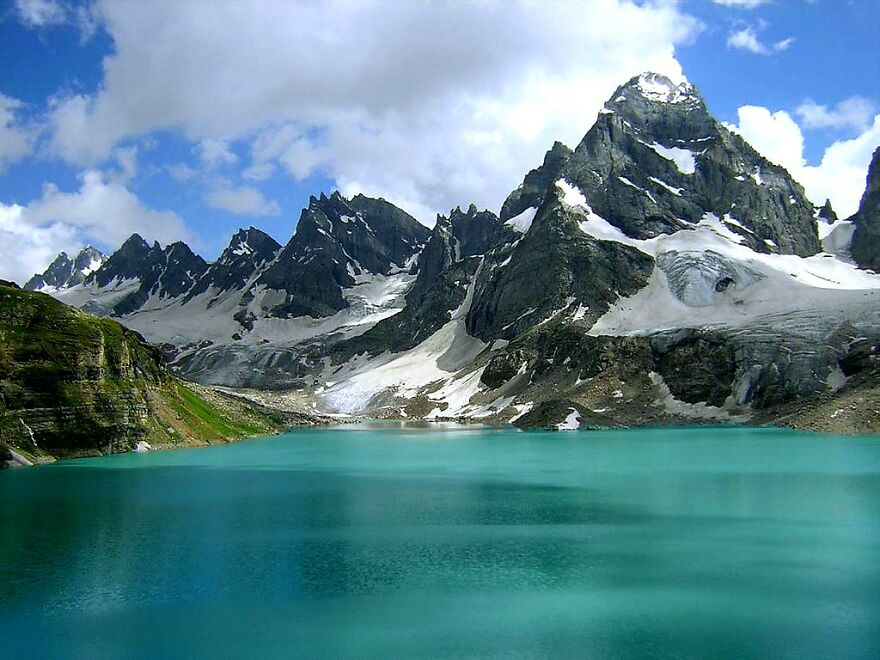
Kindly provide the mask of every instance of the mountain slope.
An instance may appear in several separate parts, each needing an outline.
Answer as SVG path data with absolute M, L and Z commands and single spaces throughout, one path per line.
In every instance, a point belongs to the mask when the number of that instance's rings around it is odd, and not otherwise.
M 329 196 L 311 197 L 308 208 L 302 212 L 294 235 L 275 261 L 258 279 L 255 286 L 282 293 L 284 298 L 264 308 L 270 316 L 289 318 L 303 316 L 321 317 L 330 316 L 349 306 L 342 290 L 358 284 L 358 278 L 372 274 L 387 276 L 405 269 L 406 264 L 420 249 L 427 238 L 428 230 L 413 218 L 384 200 L 369 200 L 362 195 L 347 201 L 337 192 Z
M 619 88 L 600 113 L 597 120 L 560 171 L 560 175 L 583 194 L 594 213 L 633 238 L 646 239 L 698 224 L 707 213 L 717 215 L 755 251 L 808 256 L 820 250 L 815 227 L 813 205 L 807 200 L 802 187 L 793 180 L 784 169 L 766 160 L 741 138 L 712 118 L 697 90 L 687 83 L 677 84 L 658 74 L 642 74 Z
M 189 387 L 172 375 L 163 364 L 158 350 L 146 344 L 140 336 L 113 320 L 98 318 L 67 306 L 42 293 L 24 291 L 7 282 L 0 282 L 0 468 L 10 459 L 10 448 L 20 457 L 36 460 L 52 456 L 70 456 L 131 449 L 140 442 L 167 444 L 220 441 L 280 430 L 288 421 L 240 403 L 218 403 L 216 395 Z
M 817 212 L 791 177 L 711 118 L 695 89 L 647 73 L 619 88 L 574 153 L 557 144 L 504 203 L 501 215 L 508 232 L 489 247 L 470 281 L 469 297 L 452 318 L 466 318 L 466 334 L 444 334 L 445 325 L 417 344 L 402 342 L 399 350 L 364 363 L 356 359 L 325 376 L 332 381 L 323 396 L 327 406 L 373 414 L 465 418 L 534 425 L 599 426 L 707 420 L 730 421 L 769 420 L 794 402 L 846 395 L 853 387 L 876 387 L 880 331 L 880 280 L 829 254 L 818 254 Z M 396 347 L 394 330 L 411 330 L 410 292 L 405 309 L 363 336 L 382 330 L 385 347 Z M 456 342 L 472 352 L 468 365 L 450 357 Z

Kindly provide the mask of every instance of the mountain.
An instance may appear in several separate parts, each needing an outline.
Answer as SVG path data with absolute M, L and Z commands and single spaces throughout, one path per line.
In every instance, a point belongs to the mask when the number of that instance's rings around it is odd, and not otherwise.
M 431 230 L 385 200 L 335 194 L 312 197 L 284 247 L 255 228 L 239 231 L 216 262 L 208 265 L 179 244 L 163 249 L 134 236 L 85 282 L 52 292 L 61 300 L 113 316 L 160 346 L 178 372 L 201 383 L 283 390 L 294 388 L 330 412 L 388 417 L 465 418 L 532 426 L 601 426 L 692 421 L 775 421 L 841 430 L 880 428 L 880 415 L 871 412 L 878 381 L 880 276 L 854 267 L 853 259 L 868 269 L 876 220 L 877 155 L 859 214 L 841 221 L 828 203 L 817 210 L 790 175 L 712 117 L 695 87 L 649 72 L 633 78 L 617 89 L 574 150 L 556 141 L 495 213 L 472 205 L 439 216 Z M 815 412 L 846 401 L 845 408 L 816 420 Z
M 761 157 L 750 146 L 711 117 L 696 90 L 687 83 L 676 85 L 658 74 L 642 74 L 618 89 L 602 110 L 596 122 L 573 152 L 555 143 L 543 161 L 505 201 L 502 216 L 510 225 L 527 228 L 511 256 L 489 261 L 477 286 L 476 301 L 468 316 L 468 331 L 483 339 L 510 338 L 558 313 L 567 313 L 587 322 L 595 322 L 619 296 L 628 296 L 645 286 L 654 266 L 655 246 L 678 232 L 727 232 L 738 243 L 760 253 L 812 255 L 820 250 L 813 205 L 807 201 L 802 188 L 784 170 Z
M 111 451 L 126 451 L 137 446 L 215 442 L 282 429 L 291 421 L 180 381 L 164 366 L 158 350 L 116 321 L 95 317 L 65 305 L 45 294 L 23 290 L 9 283 L 0 281 L 0 469 L 10 463 L 23 463 L 61 456 L 91 455 Z
M 848 220 L 854 224 L 851 254 L 860 267 L 874 270 L 880 272 L 880 146 L 874 152 L 868 173 L 866 190 L 861 200 L 858 212 Z
M 850 428 L 879 428 L 880 416 L 867 409 L 878 384 L 880 278 L 861 273 L 833 254 L 822 253 L 816 219 L 818 212 L 793 178 L 711 117 L 694 87 L 647 73 L 629 81 L 615 92 L 579 145 L 572 151 L 557 143 L 502 205 L 500 220 L 512 233 L 498 239 L 469 271 L 457 273 L 454 282 L 467 293 L 459 310 L 440 302 L 446 323 L 414 347 L 364 360 L 345 351 L 320 395 L 327 406 L 347 412 L 510 421 L 523 426 L 555 426 L 575 418 L 583 426 L 629 425 L 701 420 L 732 421 L 803 420 L 807 410 L 850 395 L 860 402 Z M 394 329 L 406 328 L 415 311 L 408 293 L 405 309 L 351 342 L 355 344 L 381 329 L 386 347 L 396 347 Z M 371 354 L 384 345 L 377 340 Z
M 516 233 L 503 224 L 495 214 L 487 210 L 479 211 L 475 205 L 470 205 L 465 212 L 458 206 L 447 216 L 439 215 L 427 243 L 419 256 L 417 277 L 405 297 L 405 305 L 399 313 L 382 320 L 363 334 L 334 346 L 332 351 L 335 361 L 365 352 L 375 355 L 393 347 L 397 351 L 408 350 L 425 340 L 449 322 L 453 312 L 461 306 L 467 296 L 468 288 L 486 253 L 500 243 L 511 240 Z
M 211 264 L 202 275 L 186 293 L 185 302 L 189 301 L 211 289 L 215 301 L 225 293 L 242 289 L 256 273 L 262 270 L 268 263 L 274 259 L 281 247 L 272 237 L 258 229 L 251 227 L 247 229 L 241 229 L 233 236 L 228 246 L 221 254 L 217 261 Z
M 311 197 L 307 208 L 302 212 L 294 235 L 275 261 L 257 280 L 256 286 L 284 293 L 284 298 L 267 309 L 269 315 L 279 317 L 310 316 L 316 318 L 331 315 L 350 306 L 343 293 L 343 289 L 353 287 L 361 278 L 376 275 L 388 276 L 405 269 L 408 263 L 419 251 L 427 238 L 428 230 L 409 215 L 386 201 L 372 199 L 359 195 L 348 201 L 336 192 L 329 196 Z
M 60 253 L 44 273 L 33 276 L 24 286 L 25 290 L 47 292 L 71 287 L 84 282 L 87 277 L 98 270 L 103 264 L 106 258 L 100 251 L 91 246 L 86 246 L 71 260 L 65 252 Z

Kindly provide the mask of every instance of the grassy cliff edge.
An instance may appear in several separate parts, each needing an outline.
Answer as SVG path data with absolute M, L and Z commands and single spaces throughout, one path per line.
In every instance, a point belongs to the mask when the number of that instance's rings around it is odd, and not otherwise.
M 45 294 L 24 291 L 11 283 L 0 281 L 0 468 L 8 462 L 38 462 L 54 458 L 95 455 L 133 449 L 141 441 L 155 447 L 226 442 L 250 436 L 274 433 L 304 421 L 178 379 L 164 366 L 159 351 L 145 342 L 141 336 L 112 320 L 91 315 L 65 305 Z

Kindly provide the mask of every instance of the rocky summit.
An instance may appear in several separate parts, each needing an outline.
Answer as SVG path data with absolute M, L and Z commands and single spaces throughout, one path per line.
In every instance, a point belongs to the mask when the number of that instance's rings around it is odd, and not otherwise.
M 25 290 L 47 292 L 72 287 L 82 283 L 102 266 L 106 258 L 100 251 L 91 246 L 86 246 L 71 260 L 65 252 L 60 253 L 44 273 L 35 275 L 24 285 Z
M 496 212 L 469 205 L 438 216 L 431 230 L 389 202 L 360 195 L 347 199 L 337 192 L 310 198 L 285 246 L 254 227 L 238 231 L 215 263 L 208 264 L 179 242 L 164 248 L 135 236 L 88 274 L 64 255 L 29 283 L 72 305 L 113 317 L 159 346 L 179 374 L 202 383 L 281 390 L 296 389 L 319 409 L 341 415 L 466 419 L 557 428 L 597 427 L 695 421 L 771 422 L 842 431 L 879 429 L 880 277 L 878 273 L 880 151 L 875 153 L 861 207 L 854 217 L 841 221 L 828 202 L 817 209 L 786 170 L 755 151 L 744 139 L 714 119 L 695 86 L 647 72 L 618 87 L 574 150 L 556 141 Z

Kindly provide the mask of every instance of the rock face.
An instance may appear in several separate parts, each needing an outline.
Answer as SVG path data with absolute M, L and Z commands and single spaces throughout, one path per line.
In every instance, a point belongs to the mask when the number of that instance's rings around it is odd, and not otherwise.
M 817 218 L 825 222 L 830 225 L 836 223 L 839 219 L 831 204 L 830 199 L 826 199 L 825 203 L 818 209 Z
M 522 184 L 509 195 L 502 206 L 500 216 L 502 222 L 506 222 L 531 208 L 537 209 L 543 202 L 547 191 L 551 189 L 558 178 L 562 169 L 571 157 L 573 152 L 567 146 L 557 141 L 545 155 L 542 165 L 530 171 L 525 177 Z
M 228 246 L 221 254 L 218 260 L 210 265 L 187 293 L 184 303 L 209 290 L 216 296 L 231 291 L 241 289 L 276 256 L 281 247 L 272 237 L 258 229 L 251 227 L 247 229 L 241 229 L 232 238 Z
M 49 291 L 71 287 L 84 282 L 88 276 L 99 269 L 106 259 L 100 251 L 91 246 L 85 246 L 72 260 L 62 251 L 42 275 L 35 275 L 25 284 L 24 289 L 34 291 L 38 290 Z
M 654 259 L 635 248 L 615 242 L 598 240 L 584 233 L 578 224 L 584 219 L 580 211 L 565 205 L 554 188 L 549 191 L 528 231 L 512 245 L 503 246 L 489 257 L 476 286 L 474 302 L 467 316 L 468 332 L 486 341 L 500 338 L 510 340 L 530 328 L 558 314 L 576 315 L 581 309 L 580 318 L 588 317 L 595 320 L 620 296 L 631 295 L 644 286 L 653 268 Z
M 256 285 L 283 293 L 284 298 L 267 310 L 270 315 L 278 317 L 328 316 L 349 306 L 341 289 L 356 285 L 358 276 L 369 274 L 390 275 L 392 271 L 404 269 L 410 259 L 418 253 L 428 236 L 428 230 L 409 215 L 383 200 L 373 200 L 360 196 L 348 201 L 335 192 L 329 197 L 311 198 L 307 209 L 302 212 L 295 234 L 279 255 L 277 259 L 257 280 Z
M 365 333 L 334 347 L 333 352 L 337 361 L 361 352 L 380 353 L 392 347 L 396 351 L 408 350 L 425 340 L 451 320 L 451 314 L 463 304 L 469 287 L 482 263 L 484 255 L 494 246 L 512 238 L 515 233 L 500 222 L 495 214 L 487 210 L 479 211 L 474 204 L 465 211 L 455 207 L 447 217 L 439 215 L 430 237 L 419 257 L 418 276 L 405 298 L 405 307 L 397 314 L 381 321 Z
M 122 316 L 140 309 L 152 297 L 159 299 L 172 299 L 186 294 L 208 269 L 208 264 L 183 242 L 175 242 L 163 249 L 157 242 L 150 246 L 140 235 L 134 234 L 112 255 L 108 258 L 104 265 L 85 280 L 84 284 L 105 288 L 128 282 L 137 283 L 137 287 L 114 304 L 112 310 L 115 315 Z
M 602 110 L 596 122 L 561 169 L 560 176 L 582 192 L 593 211 L 632 238 L 645 239 L 664 233 L 671 233 L 697 223 L 708 213 L 721 218 L 756 251 L 808 256 L 820 250 L 814 219 L 814 207 L 807 199 L 802 187 L 782 168 L 766 160 L 737 135 L 732 133 L 711 117 L 695 88 L 685 83 L 677 85 L 659 74 L 643 74 L 619 88 Z
M 5 441 L 23 436 L 39 449 L 61 453 L 79 448 L 91 448 L 115 441 L 127 441 L 145 433 L 150 410 L 146 389 L 161 387 L 171 382 L 171 376 L 163 367 L 157 350 L 144 343 L 139 336 L 114 321 L 96 318 L 65 306 L 46 295 L 0 287 L 0 395 L 0 417 Z
M 858 212 L 850 218 L 855 227 L 851 249 L 852 257 L 860 267 L 880 271 L 880 147 L 874 152 L 868 173 L 866 190 L 862 198 Z

